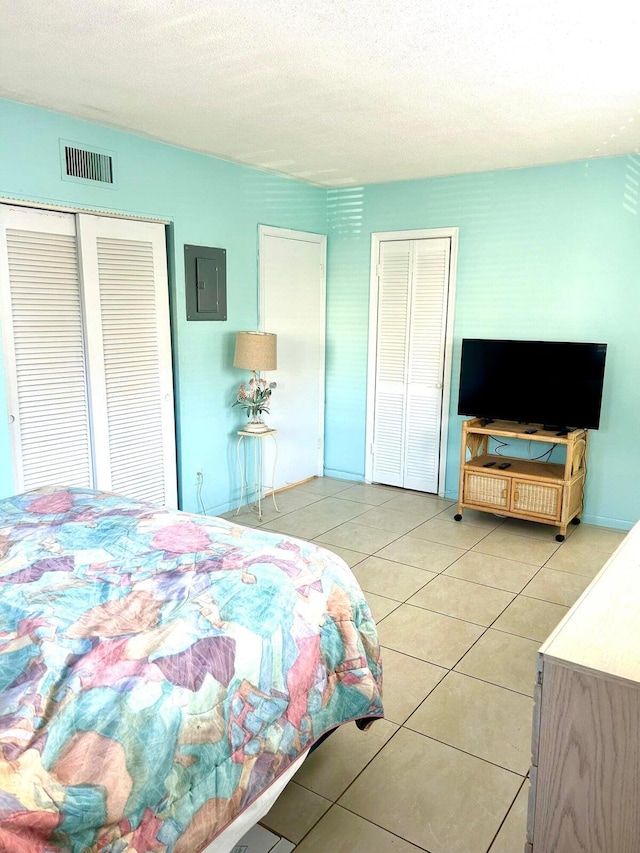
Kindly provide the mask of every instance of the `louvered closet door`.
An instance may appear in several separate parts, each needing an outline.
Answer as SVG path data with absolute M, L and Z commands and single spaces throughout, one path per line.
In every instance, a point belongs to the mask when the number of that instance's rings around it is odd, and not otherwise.
M 160 224 L 121 220 L 79 214 L 78 225 L 83 262 L 83 282 L 86 303 L 97 307 L 87 313 L 86 321 L 96 464 L 96 478 L 99 488 L 169 506 L 177 506 L 173 389 L 164 226 Z
M 446 298 L 449 267 L 450 241 L 446 239 L 413 240 L 411 290 L 407 364 L 408 375 L 405 440 L 406 456 L 404 486 L 410 489 L 437 493 L 440 455 L 440 435 L 444 362 L 444 337 L 446 321 Z
M 0 205 L 0 297 L 2 301 L 2 338 L 16 491 L 48 485 L 88 486 L 175 507 L 177 503 L 176 468 L 171 355 L 164 228 L 161 224 L 41 211 Z
M 89 421 L 86 385 L 85 354 L 75 220 L 74 215 L 0 205 L 0 291 L 5 372 L 16 492 L 47 485 L 93 486 Z
M 416 240 L 390 240 L 380 242 L 378 278 L 378 300 L 373 477 L 374 482 L 437 493 L 440 456 L 440 436 L 444 362 L 444 345 L 450 257 L 450 241 L 447 237 Z
M 373 480 L 377 482 L 397 486 L 404 486 L 405 452 L 405 414 L 407 394 L 407 340 L 409 325 L 410 282 L 412 253 L 411 241 L 390 241 L 381 243 L 379 263 L 378 316 L 376 373 Z

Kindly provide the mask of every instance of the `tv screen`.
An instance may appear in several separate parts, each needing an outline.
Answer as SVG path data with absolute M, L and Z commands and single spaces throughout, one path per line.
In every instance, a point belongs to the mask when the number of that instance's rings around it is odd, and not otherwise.
M 553 428 L 584 428 L 595 429 L 599 428 L 607 345 L 602 343 L 523 341 L 512 340 L 463 339 L 458 414 L 493 419 L 540 424 Z

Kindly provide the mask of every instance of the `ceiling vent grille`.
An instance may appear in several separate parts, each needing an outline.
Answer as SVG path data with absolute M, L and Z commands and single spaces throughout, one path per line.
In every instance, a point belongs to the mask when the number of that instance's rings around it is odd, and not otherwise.
M 62 172 L 62 179 L 113 187 L 115 183 L 115 162 L 113 153 L 96 149 L 89 149 L 64 140 L 60 140 L 60 149 Z

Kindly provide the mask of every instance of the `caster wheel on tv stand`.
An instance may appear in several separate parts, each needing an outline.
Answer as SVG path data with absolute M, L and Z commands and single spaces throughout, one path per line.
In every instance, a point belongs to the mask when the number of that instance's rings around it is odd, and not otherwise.
M 458 513 L 455 515 L 454 516 L 454 520 L 457 521 L 461 521 L 462 519 L 462 514 Z
M 557 534 L 555 538 L 556 538 L 556 541 L 561 542 L 565 541 L 565 536 L 561 534 Z

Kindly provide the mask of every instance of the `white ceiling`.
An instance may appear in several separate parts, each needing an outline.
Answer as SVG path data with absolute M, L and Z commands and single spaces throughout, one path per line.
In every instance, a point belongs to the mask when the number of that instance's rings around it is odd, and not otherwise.
M 579 0 L 273 0 L 0 0 L 0 97 L 24 102 L 325 186 L 341 186 L 551 163 L 640 152 L 640 4 L 617 0 L 605 4 Z

